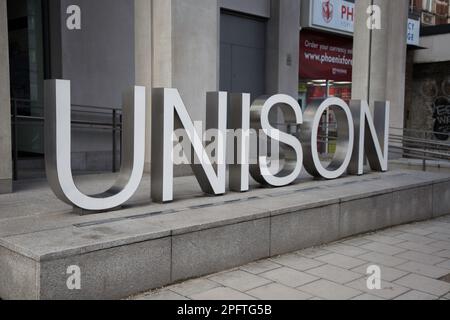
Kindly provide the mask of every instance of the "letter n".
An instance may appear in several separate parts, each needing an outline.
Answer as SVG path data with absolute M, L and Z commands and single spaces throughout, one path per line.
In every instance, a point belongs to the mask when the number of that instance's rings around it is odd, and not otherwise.
M 362 175 L 364 172 L 364 164 L 365 156 L 367 156 L 371 169 L 375 171 L 384 172 L 388 170 L 389 144 L 390 105 L 390 102 L 375 102 L 374 115 L 373 118 L 368 104 L 364 101 L 352 100 L 350 104 L 351 109 L 355 123 L 355 144 L 351 162 L 349 168 L 349 173 L 355 175 Z
M 217 150 L 217 164 L 213 165 L 205 149 L 200 133 L 196 131 L 194 125 L 177 89 L 157 88 L 153 91 L 152 132 L 151 178 L 152 198 L 154 202 L 169 202 L 173 200 L 173 188 L 174 168 L 173 157 L 174 153 L 173 136 L 175 130 L 184 128 L 192 146 L 192 153 L 195 159 L 191 166 L 203 192 L 214 195 L 221 195 L 225 193 L 226 183 L 226 149 L 227 111 L 227 92 L 212 92 L 207 94 L 207 108 L 206 116 L 208 129 L 213 128 L 218 129 Z

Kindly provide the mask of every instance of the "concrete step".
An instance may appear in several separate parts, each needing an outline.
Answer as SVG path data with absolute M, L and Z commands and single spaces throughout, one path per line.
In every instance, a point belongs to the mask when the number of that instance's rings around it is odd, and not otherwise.
M 77 216 L 67 207 L 45 213 L 0 219 L 0 297 L 4 299 L 119 299 L 177 282 L 237 267 L 253 261 L 328 243 L 351 236 L 393 226 L 450 214 L 450 175 L 407 171 L 394 171 L 383 174 L 375 173 L 360 177 L 347 177 L 332 181 L 315 181 L 310 178 L 295 185 L 279 189 L 253 188 L 250 192 L 242 194 L 233 193 L 214 198 L 202 196 L 192 178 L 181 178 L 176 181 L 178 200 L 168 205 L 147 204 L 149 181 L 145 182 L 142 192 L 131 202 L 130 206 L 117 211 L 88 216 Z M 81 290 L 70 290 L 67 285 L 72 265 L 81 271 Z M 15 210 L 22 208 L 33 210 L 26 201 L 36 193 L 25 193 L 20 202 L 15 203 Z M 0 197 L 0 203 L 6 201 L 7 197 Z

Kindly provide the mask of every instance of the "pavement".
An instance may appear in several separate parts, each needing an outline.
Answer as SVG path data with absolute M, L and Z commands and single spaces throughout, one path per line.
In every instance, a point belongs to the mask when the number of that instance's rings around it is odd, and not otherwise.
M 377 232 L 350 238 L 327 245 L 256 262 L 238 268 L 177 284 L 130 298 L 138 300 L 450 300 L 450 215 L 440 218 L 424 222 L 400 226 Z M 372 266 L 380 267 L 381 273 L 381 288 L 370 290 L 367 284 L 370 276 L 367 269 Z

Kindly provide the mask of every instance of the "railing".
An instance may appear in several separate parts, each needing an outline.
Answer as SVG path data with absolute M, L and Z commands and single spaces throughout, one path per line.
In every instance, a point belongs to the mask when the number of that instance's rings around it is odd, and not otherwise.
M 390 150 L 395 153 L 400 155 L 405 158 L 421 160 L 424 172 L 427 168 L 427 163 L 431 161 L 442 161 L 450 163 L 450 133 L 446 133 L 413 129 L 390 128 L 391 130 L 397 133 L 390 133 Z M 440 137 L 444 139 L 440 140 L 435 137 Z
M 413 129 L 409 129 L 390 127 L 389 146 L 390 154 L 397 155 L 403 158 L 420 160 L 424 171 L 426 171 L 427 167 L 430 162 L 444 162 L 450 164 L 450 133 L 446 133 Z M 325 151 L 321 156 L 324 160 L 333 155 L 328 153 L 330 149 L 329 146 L 335 144 L 337 137 L 337 125 L 334 121 L 327 124 L 323 123 L 319 126 L 318 143 L 323 145 L 321 150 Z M 438 136 L 442 139 L 437 139 Z
M 122 148 L 122 110 L 115 108 L 110 108 L 93 106 L 77 105 L 73 104 L 71 110 L 73 115 L 71 123 L 73 128 L 77 128 L 95 130 L 102 130 L 111 131 L 112 135 L 112 171 L 117 172 L 118 165 L 120 164 L 120 155 L 118 156 L 118 141 L 120 151 Z M 42 106 L 32 104 L 32 101 L 24 99 L 11 99 L 12 119 L 12 147 L 13 169 L 13 179 L 17 180 L 19 176 L 18 164 L 19 160 L 18 131 L 20 125 L 34 123 L 38 123 L 43 126 L 45 119 L 43 115 L 43 110 Z M 25 110 L 29 111 L 31 106 L 33 111 L 40 111 L 33 115 L 24 115 L 19 110 L 19 106 Z M 73 118 L 94 117 L 102 118 L 98 121 L 75 119 Z M 110 117 L 111 121 L 104 121 L 102 120 Z

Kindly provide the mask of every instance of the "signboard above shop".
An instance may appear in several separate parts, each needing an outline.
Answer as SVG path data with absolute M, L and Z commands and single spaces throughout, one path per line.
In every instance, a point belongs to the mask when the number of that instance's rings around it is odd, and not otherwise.
M 354 1 L 340 0 L 302 0 L 301 16 L 302 28 L 308 28 L 336 33 L 345 35 L 352 36 L 354 31 L 354 21 L 356 13 L 356 10 Z M 418 46 L 419 44 L 420 32 L 420 21 L 415 19 L 410 18 L 408 21 L 407 44 Z
M 408 19 L 408 34 L 407 43 L 408 45 L 419 46 L 420 40 L 420 32 L 421 24 L 420 20 L 416 19 L 410 19 L 412 18 Z
M 355 7 L 353 3 L 343 0 L 330 0 L 328 1 L 318 0 L 313 1 L 311 20 L 312 26 L 315 26 L 319 28 L 324 28 L 345 33 L 352 34 L 354 29 L 354 21 Z
M 311 30 L 302 30 L 300 36 L 300 67 L 299 74 L 301 79 L 322 79 L 347 82 L 352 81 L 353 42 L 349 37 L 334 36 Z

